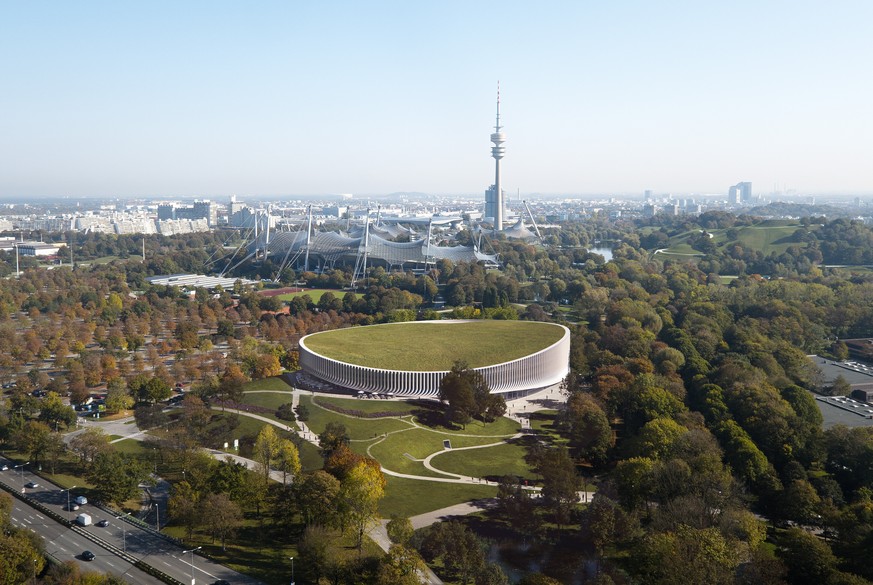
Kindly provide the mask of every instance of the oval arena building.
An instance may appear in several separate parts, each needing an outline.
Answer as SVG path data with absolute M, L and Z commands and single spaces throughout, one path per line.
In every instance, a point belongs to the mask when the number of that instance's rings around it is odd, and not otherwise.
M 566 327 L 557 324 L 527 321 L 462 320 L 441 320 L 398 323 L 357 327 L 322 332 L 304 336 L 299 343 L 299 364 L 304 373 L 341 389 L 378 393 L 392 393 L 397 396 L 437 396 L 440 382 L 456 361 L 463 361 L 483 375 L 493 393 L 500 393 L 511 399 L 560 383 L 569 371 L 570 333 Z

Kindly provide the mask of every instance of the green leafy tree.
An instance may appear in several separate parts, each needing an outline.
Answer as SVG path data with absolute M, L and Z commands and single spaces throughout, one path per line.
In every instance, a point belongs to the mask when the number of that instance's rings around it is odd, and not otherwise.
M 319 583 L 322 577 L 326 572 L 331 559 L 330 552 L 334 536 L 323 525 L 311 524 L 306 527 L 297 545 L 298 552 L 300 557 L 300 564 L 304 569 L 306 575 L 312 583 Z
M 634 554 L 635 572 L 643 582 L 655 585 L 731 585 L 734 581 L 735 571 L 741 559 L 734 544 L 726 540 L 716 528 L 694 529 L 683 525 L 675 532 L 651 534 L 643 539 Z
M 595 465 L 601 465 L 607 462 L 609 452 L 615 444 L 614 434 L 606 414 L 594 398 L 586 393 L 576 392 L 569 396 L 566 407 L 559 418 L 559 423 L 566 431 L 570 438 L 570 445 L 578 455 Z
M 269 475 L 272 464 L 276 461 L 279 450 L 280 439 L 276 433 L 273 425 L 266 424 L 258 434 L 253 449 L 253 454 L 252 458 L 257 462 L 259 472 L 263 478 L 265 483 L 269 481 Z
M 340 511 L 345 523 L 355 529 L 356 545 L 359 549 L 363 542 L 363 537 L 366 530 L 378 517 L 378 503 L 384 496 L 385 481 L 381 471 L 362 461 L 351 470 L 341 483 L 339 496 L 340 504 Z
M 173 484 L 171 496 L 168 503 L 168 512 L 171 519 L 185 527 L 186 537 L 189 541 L 201 520 L 201 510 L 198 504 L 201 496 L 196 492 L 188 481 L 184 481 Z
M 238 504 L 232 500 L 224 493 L 211 493 L 201 500 L 201 516 L 205 521 L 205 525 L 210 532 L 214 542 L 216 538 L 220 539 L 222 550 L 226 550 L 226 542 L 228 537 L 232 536 L 241 523 L 243 518 L 242 512 Z
M 389 550 L 387 555 L 380 560 L 376 581 L 376 585 L 419 585 L 421 581 L 421 576 L 425 574 L 427 567 L 420 555 L 413 549 L 400 544 L 393 544 Z
M 411 539 L 414 534 L 414 529 L 409 518 L 393 515 L 386 526 L 387 533 L 392 542 L 397 544 L 404 545 Z
M 332 475 L 322 470 L 317 470 L 305 474 L 294 484 L 295 494 L 304 520 L 307 525 L 318 524 L 332 525 L 336 514 L 336 504 L 340 489 L 340 482 Z
M 570 511 L 579 501 L 580 480 L 576 472 L 576 467 L 567 449 L 563 447 L 547 449 L 540 458 L 537 465 L 537 471 L 543 478 L 542 497 L 546 505 L 553 513 L 556 521 L 559 525 L 566 524 L 569 520 Z
M 97 455 L 86 475 L 88 479 L 94 486 L 93 491 L 98 501 L 120 505 L 137 495 L 139 484 L 148 481 L 149 477 L 148 469 L 140 460 L 111 451 Z
M 289 476 L 296 479 L 299 475 L 302 468 L 298 449 L 294 442 L 288 439 L 281 439 L 279 442 L 278 451 L 276 455 L 275 465 L 277 469 L 281 471 L 283 475 L 283 484 L 286 484 Z
M 56 432 L 59 428 L 64 429 L 75 424 L 77 419 L 75 411 L 68 405 L 64 404 L 60 396 L 53 392 L 49 392 L 42 402 L 42 406 L 39 416 L 39 420 L 48 423 Z
M 348 445 L 349 437 L 346 427 L 342 423 L 331 421 L 326 424 L 324 431 L 319 436 L 319 444 L 324 454 L 328 455 L 343 445 Z
M 449 422 L 466 426 L 478 412 L 479 406 L 476 400 L 477 395 L 481 395 L 488 391 L 486 382 L 481 374 L 471 369 L 463 362 L 456 362 L 450 371 L 441 379 L 439 387 L 439 399 L 447 404 L 446 417 Z

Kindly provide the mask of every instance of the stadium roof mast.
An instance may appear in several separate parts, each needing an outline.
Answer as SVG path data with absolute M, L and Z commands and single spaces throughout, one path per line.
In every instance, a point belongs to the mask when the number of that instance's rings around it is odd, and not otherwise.
M 534 217 L 530 208 L 526 201 L 527 200 L 523 200 L 524 207 L 525 207 L 531 220 L 537 236 L 541 244 L 543 243 L 543 239 Z
M 363 279 L 367 277 L 366 270 L 368 258 L 369 246 L 369 235 L 370 213 L 370 209 L 368 206 L 366 214 L 366 218 L 364 228 L 364 235 L 359 248 L 358 256 L 353 274 L 351 285 L 352 290 L 356 288 L 359 277 Z
M 306 248 L 304 266 L 304 271 L 309 271 L 309 254 L 311 245 L 312 225 L 312 206 L 310 203 L 308 210 L 308 220 L 307 229 Z
M 498 80 L 497 93 L 497 102 L 495 132 L 491 134 L 490 140 L 494 145 L 492 148 L 492 156 L 495 160 L 495 178 L 493 198 L 493 223 L 494 230 L 499 231 L 503 230 L 504 226 L 504 203 L 501 179 L 500 162 L 505 153 L 505 148 L 503 145 L 506 139 L 505 134 L 501 132 L 500 119 L 500 97 L 499 82 Z

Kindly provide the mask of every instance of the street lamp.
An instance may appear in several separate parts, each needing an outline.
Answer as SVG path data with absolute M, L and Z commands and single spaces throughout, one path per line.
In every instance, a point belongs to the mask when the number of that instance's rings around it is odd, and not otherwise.
M 67 505 L 68 503 L 67 509 L 68 511 L 72 511 L 70 499 L 70 491 L 75 488 L 78 487 L 74 485 L 67 489 L 61 491 L 66 491 L 67 493 Z
M 290 561 L 291 559 L 292 569 L 292 577 L 290 585 L 295 585 L 294 570 L 294 557 L 289 557 Z
M 29 464 L 30 463 L 29 461 L 24 463 L 13 467 L 13 470 L 19 468 L 20 468 L 20 479 L 23 480 L 23 467 Z
M 153 505 L 155 509 L 156 515 L 156 530 L 160 531 L 159 514 L 159 505 L 156 501 Z
M 117 517 L 122 528 L 123 536 L 123 552 L 126 553 L 126 532 L 124 518 L 132 514 L 133 512 Z
M 182 554 L 191 553 L 191 585 L 195 585 L 194 570 L 194 552 L 200 550 L 203 546 L 199 546 L 193 549 L 182 551 Z

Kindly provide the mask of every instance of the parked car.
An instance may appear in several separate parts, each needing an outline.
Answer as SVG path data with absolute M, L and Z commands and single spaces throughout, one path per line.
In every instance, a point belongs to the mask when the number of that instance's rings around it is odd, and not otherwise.
M 39 487 L 38 483 L 34 482 L 29 482 L 24 486 L 27 488 L 35 488 Z
M 95 557 L 94 553 L 90 551 L 86 550 L 81 554 L 81 558 L 86 561 L 92 561 Z

